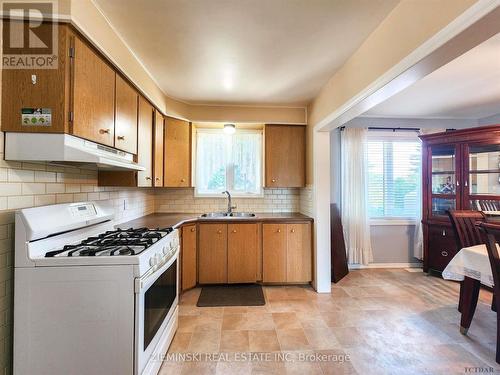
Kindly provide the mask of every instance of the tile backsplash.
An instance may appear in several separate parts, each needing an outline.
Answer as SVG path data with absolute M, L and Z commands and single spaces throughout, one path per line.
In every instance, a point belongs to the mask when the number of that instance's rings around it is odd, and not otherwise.
M 299 212 L 308 216 L 313 216 L 313 189 L 312 185 L 308 185 L 305 187 L 300 189 L 300 196 L 299 200 L 300 204 Z
M 158 190 L 155 197 L 155 211 L 167 213 L 170 212 L 199 213 L 217 211 L 225 211 L 227 208 L 227 199 L 221 194 L 221 198 L 216 198 L 194 197 L 194 188 L 170 188 Z M 285 189 L 282 188 L 278 189 L 264 189 L 264 196 L 257 198 L 232 198 L 232 204 L 236 206 L 235 211 L 266 212 L 298 212 L 300 207 L 299 201 L 300 197 L 299 189 L 293 188 Z

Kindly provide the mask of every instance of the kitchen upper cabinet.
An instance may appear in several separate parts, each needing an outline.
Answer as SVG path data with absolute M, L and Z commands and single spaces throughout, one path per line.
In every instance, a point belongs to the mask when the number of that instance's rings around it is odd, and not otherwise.
M 182 291 L 195 287 L 197 282 L 197 236 L 196 223 L 191 225 L 182 226 L 182 235 L 181 258 L 182 266 L 181 270 L 182 280 Z
M 312 262 L 311 239 L 311 223 L 300 223 L 298 224 L 287 224 L 287 277 L 286 281 L 290 283 L 302 283 L 312 281 Z
M 144 97 L 140 96 L 139 99 L 138 132 L 138 163 L 146 169 L 146 170 L 137 172 L 137 186 L 142 187 L 152 187 L 153 181 L 153 130 L 154 124 L 153 119 L 154 113 L 154 109 L 148 101 Z
M 292 224 L 263 224 L 263 282 L 284 283 L 306 283 L 312 281 L 312 257 L 311 234 L 311 223 L 294 223 Z
M 227 277 L 228 283 L 253 283 L 257 281 L 258 241 L 258 224 L 253 223 L 251 224 L 228 224 L 227 237 L 228 235 L 227 252 Z
M 305 126 L 289 125 L 265 125 L 265 186 L 270 188 L 287 187 L 305 187 L 305 142 L 306 130 Z
M 154 181 L 154 187 L 163 187 L 163 182 L 164 174 L 163 176 L 164 160 L 164 120 L 163 116 L 160 112 L 156 110 L 155 113 L 154 129 L 153 152 L 153 159 Z
M 213 224 L 199 224 L 199 247 L 198 280 L 200 284 L 208 284 L 227 283 L 227 232 L 228 224 L 215 223 Z
M 93 49 L 77 36 L 73 36 L 73 43 L 74 52 L 73 63 L 73 92 L 72 109 L 73 115 L 72 130 L 72 134 L 99 143 L 113 147 L 114 145 L 114 117 L 115 95 L 115 72 L 112 67 L 105 62 Z
M 115 148 L 134 154 L 137 154 L 138 111 L 138 93 L 132 86 L 119 75 L 117 73 L 116 78 L 116 88 L 115 93 L 116 97 L 115 112 L 115 135 L 114 144 Z
M 286 265 L 287 255 L 287 241 L 286 224 L 262 224 L 263 240 L 262 241 L 263 263 L 263 282 L 286 282 L 287 264 Z
M 165 117 L 165 149 L 164 172 L 164 187 L 191 187 L 191 126 L 189 122 L 169 117 Z

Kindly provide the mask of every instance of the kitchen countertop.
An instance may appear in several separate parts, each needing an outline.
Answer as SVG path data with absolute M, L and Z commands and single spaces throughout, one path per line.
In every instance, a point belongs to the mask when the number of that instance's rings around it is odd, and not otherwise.
M 153 228 L 178 227 L 185 224 L 194 223 L 233 222 L 284 222 L 313 221 L 313 218 L 300 213 L 282 212 L 284 213 L 255 213 L 256 217 L 243 217 L 201 218 L 201 214 L 191 213 L 157 213 L 148 215 L 126 222 L 116 225 L 116 227 L 124 229 L 129 228 L 137 228 L 144 227 Z

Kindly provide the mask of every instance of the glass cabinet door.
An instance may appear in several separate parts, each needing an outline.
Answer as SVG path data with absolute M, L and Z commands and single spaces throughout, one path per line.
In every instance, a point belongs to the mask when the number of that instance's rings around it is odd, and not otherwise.
M 445 216 L 447 210 L 456 209 L 457 191 L 457 169 L 456 145 L 448 145 L 446 146 L 431 146 L 431 216 Z
M 467 170 L 468 174 L 465 180 L 468 204 L 470 209 L 488 212 L 495 212 L 500 211 L 499 198 L 500 200 L 500 144 L 473 144 L 468 147 Z

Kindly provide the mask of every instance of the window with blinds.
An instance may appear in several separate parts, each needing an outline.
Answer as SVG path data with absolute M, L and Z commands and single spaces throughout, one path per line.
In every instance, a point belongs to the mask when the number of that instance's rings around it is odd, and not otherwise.
M 420 180 L 421 146 L 418 138 L 410 138 L 386 137 L 374 135 L 368 137 L 366 152 L 367 152 L 368 202 L 368 211 L 369 217 L 375 219 L 380 218 L 384 219 L 397 218 L 416 218 L 420 209 Z
M 221 129 L 202 129 L 198 128 L 196 134 L 196 162 L 195 166 L 196 176 L 196 195 L 201 196 L 222 196 L 221 192 L 227 190 L 235 196 L 257 196 L 262 194 L 262 130 L 239 130 L 233 135 L 224 134 Z

